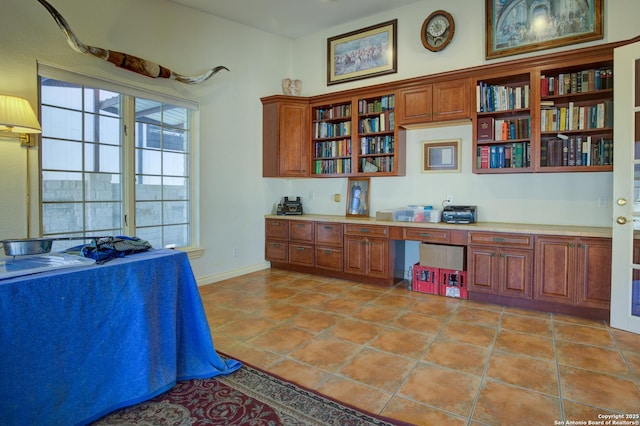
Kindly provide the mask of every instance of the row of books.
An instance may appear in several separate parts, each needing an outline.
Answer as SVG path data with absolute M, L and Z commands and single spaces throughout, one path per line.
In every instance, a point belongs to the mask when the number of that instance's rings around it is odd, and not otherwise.
M 364 137 L 361 138 L 361 155 L 378 154 L 394 154 L 394 140 L 393 136 L 387 135 L 386 136 Z
M 526 139 L 530 138 L 530 116 L 511 119 L 495 119 L 492 117 L 479 117 L 477 120 L 477 140 L 480 141 Z
M 315 143 L 314 148 L 314 158 L 321 158 L 342 157 L 351 156 L 352 150 L 351 139 L 343 139 L 339 140 L 320 142 Z
M 561 137 L 546 139 L 541 140 L 540 159 L 540 163 L 542 167 L 580 166 L 613 165 L 613 140 L 601 138 L 592 141 L 592 136 L 568 136 L 560 135 Z
M 613 100 L 607 100 L 596 104 L 584 106 L 575 106 L 573 102 L 569 102 L 568 106 L 550 107 L 543 106 L 540 119 L 541 127 L 541 131 L 555 131 L 578 130 L 604 128 L 613 127 Z
M 342 118 L 349 118 L 351 115 L 351 103 L 346 104 L 338 105 L 335 106 L 316 108 L 314 114 L 314 119 L 317 120 L 335 119 Z
M 476 157 L 476 167 L 480 169 L 507 168 L 523 168 L 530 167 L 530 144 L 527 142 L 515 142 L 510 144 L 490 145 L 486 145 L 478 146 Z
M 323 122 L 315 122 L 313 132 L 314 138 L 327 138 L 336 137 L 347 136 L 351 135 L 351 121 L 346 121 L 344 122 L 335 123 Z
M 380 132 L 393 131 L 394 127 L 394 122 L 395 116 L 394 112 L 390 111 L 388 112 L 384 112 L 375 117 L 365 118 L 360 120 L 359 125 L 359 129 L 360 133 L 375 133 Z
M 337 174 L 350 173 L 352 172 L 351 159 L 349 158 L 345 158 L 343 159 L 319 160 L 314 161 L 314 174 Z
M 554 76 L 541 75 L 541 97 L 589 92 L 598 90 L 609 89 L 613 89 L 613 67 L 601 67 L 569 73 L 560 73 Z
M 503 111 L 526 108 L 530 108 L 530 88 L 529 84 L 512 86 L 500 85 L 491 85 L 480 81 L 476 87 L 476 104 L 477 112 L 488 112 Z
M 387 96 L 383 96 L 379 98 L 373 99 L 362 99 L 358 101 L 358 108 L 359 114 L 364 114 L 380 112 L 391 110 L 395 109 L 395 95 L 389 95 Z
M 375 172 L 394 172 L 394 157 L 391 156 L 387 157 L 383 156 L 383 157 L 366 158 L 362 158 L 360 164 L 360 172 L 366 172 L 370 173 Z

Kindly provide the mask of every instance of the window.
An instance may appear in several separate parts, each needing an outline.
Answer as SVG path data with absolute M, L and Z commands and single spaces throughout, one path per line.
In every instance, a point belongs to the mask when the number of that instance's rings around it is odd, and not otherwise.
M 85 77 L 59 79 L 57 71 L 40 71 L 42 137 L 41 156 L 41 220 L 43 236 L 82 236 L 133 235 L 149 241 L 154 247 L 163 247 L 170 243 L 180 247 L 191 246 L 193 241 L 191 154 L 193 108 L 171 99 L 164 99 L 162 94 L 134 93 L 135 89 Z

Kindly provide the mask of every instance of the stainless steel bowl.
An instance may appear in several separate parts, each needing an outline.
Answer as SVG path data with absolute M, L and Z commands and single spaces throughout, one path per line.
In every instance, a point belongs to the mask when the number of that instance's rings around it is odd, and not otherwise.
M 1 241 L 4 251 L 7 256 L 30 255 L 36 254 L 49 253 L 52 247 L 53 239 L 15 239 L 11 240 L 5 240 Z

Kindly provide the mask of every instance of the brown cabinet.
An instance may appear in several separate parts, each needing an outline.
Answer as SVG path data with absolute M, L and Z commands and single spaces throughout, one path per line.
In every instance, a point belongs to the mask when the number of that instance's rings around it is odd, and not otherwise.
M 611 240 L 603 238 L 585 238 L 554 236 L 536 236 L 536 262 L 534 280 L 534 299 L 538 300 L 595 308 L 609 309 L 611 281 Z
M 399 89 L 400 105 L 398 109 L 399 113 L 397 120 L 399 125 L 418 124 L 440 121 L 466 119 L 470 117 L 470 109 L 469 79 L 461 79 L 438 83 L 425 84 L 418 86 Z
M 266 238 L 265 243 L 265 259 L 272 262 L 288 262 L 288 257 L 289 247 L 288 243 L 289 237 L 289 221 L 287 220 L 265 219 L 265 234 Z
M 310 221 L 303 221 L 289 220 L 289 247 L 288 260 L 290 264 L 292 264 L 313 267 L 315 263 L 314 246 L 314 222 Z
M 344 263 L 344 272 L 359 275 L 363 275 L 375 278 L 386 279 L 390 277 L 388 227 L 382 226 L 368 226 L 362 225 L 346 224 L 344 227 L 344 243 L 343 247 L 345 256 Z
M 316 268 L 337 271 L 342 271 L 343 267 L 343 232 L 341 223 L 319 222 L 315 222 L 315 243 L 316 241 L 315 252 Z
M 304 98 L 285 96 L 273 96 L 266 98 L 262 98 L 263 108 L 263 177 L 309 177 L 309 133 L 308 129 L 309 117 L 308 99 Z
M 530 299 L 532 292 L 533 260 L 533 236 L 526 234 L 517 234 L 474 232 L 470 232 L 467 259 L 467 266 L 469 274 L 469 290 L 478 292 Z

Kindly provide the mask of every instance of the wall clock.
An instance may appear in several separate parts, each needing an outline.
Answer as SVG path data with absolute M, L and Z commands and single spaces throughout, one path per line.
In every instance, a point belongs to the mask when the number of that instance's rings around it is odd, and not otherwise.
M 453 37 L 455 28 L 454 20 L 451 14 L 442 10 L 437 10 L 430 14 L 423 23 L 421 31 L 421 37 L 422 43 L 426 49 L 436 52 L 442 50 L 449 44 Z

